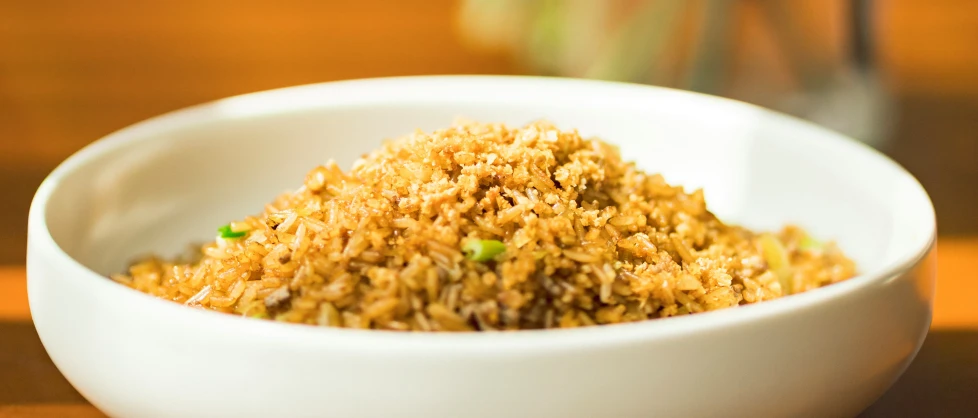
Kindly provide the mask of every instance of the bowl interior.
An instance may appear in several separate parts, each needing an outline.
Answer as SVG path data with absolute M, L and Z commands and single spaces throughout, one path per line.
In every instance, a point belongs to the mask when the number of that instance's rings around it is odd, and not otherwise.
M 786 223 L 798 223 L 819 238 L 836 240 L 858 262 L 861 272 L 870 272 L 910 257 L 924 248 L 933 232 L 933 215 L 926 195 L 914 179 L 890 161 L 863 146 L 824 129 L 751 106 L 705 96 L 657 88 L 568 80 L 478 77 L 386 79 L 312 85 L 233 98 L 160 117 L 119 132 L 77 154 L 49 177 L 50 195 L 43 213 L 53 239 L 66 253 L 100 274 L 120 272 L 134 257 L 151 253 L 173 255 L 185 250 L 190 242 L 212 239 L 218 226 L 258 211 L 280 193 L 299 186 L 308 170 L 333 158 L 346 170 L 356 158 L 388 139 L 419 129 L 430 130 L 448 126 L 456 117 L 518 125 L 545 117 L 560 126 L 619 145 L 624 156 L 650 172 L 662 172 L 670 183 L 705 189 L 708 206 L 722 219 L 754 228 L 775 229 Z

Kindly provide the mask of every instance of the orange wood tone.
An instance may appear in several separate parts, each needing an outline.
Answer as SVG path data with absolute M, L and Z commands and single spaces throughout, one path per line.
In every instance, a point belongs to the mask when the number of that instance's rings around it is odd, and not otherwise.
M 978 92 L 978 2 L 971 0 L 889 0 L 873 2 L 877 12 L 875 20 L 879 59 L 889 85 L 897 91 L 906 94 L 928 95 L 975 96 Z
M 455 31 L 456 0 L 349 1 L 223 2 L 211 0 L 181 0 L 162 2 L 136 2 L 120 0 L 42 2 L 0 2 L 0 123 L 14 140 L 0 140 L 0 164 L 39 164 L 47 169 L 77 149 L 108 132 L 162 112 L 226 96 L 290 85 L 349 78 L 438 73 L 511 73 L 519 71 L 506 56 L 468 48 Z M 884 76 L 900 93 L 978 95 L 978 3 L 971 0 L 895 1 L 875 2 L 877 44 Z M 844 9 L 837 1 L 825 3 L 810 0 L 803 3 L 814 16 L 832 14 L 835 18 L 809 20 L 842 25 Z M 826 54 L 837 55 L 843 51 L 827 50 Z
M 0 268 L 0 321 L 30 321 L 30 314 L 27 295 L 26 272 L 22 266 L 15 267 L 4 267 Z
M 123 0 L 93 0 L 81 2 L 60 0 L 54 3 L 0 2 L 0 119 L 8 134 L 33 141 L 0 141 L 0 162 L 17 161 L 27 157 L 49 165 L 108 132 L 162 112 L 231 95 L 292 85 L 351 78 L 438 73 L 511 73 L 505 57 L 469 50 L 454 34 L 454 0 L 288 1 L 284 2 L 189 0 L 138 2 Z
M 938 279 L 935 300 L 935 307 L 932 327 L 947 328 L 959 328 L 978 329 L 978 275 L 978 238 L 943 238 L 938 240 Z
M 0 418 L 99 418 L 107 416 L 91 405 L 87 404 L 27 404 L 21 405 L 0 406 Z
M 933 323 L 933 328 L 971 328 L 978 329 L 978 304 L 974 301 L 978 292 L 978 275 L 975 270 L 978 265 L 978 238 L 941 238 L 938 243 L 938 280 Z M 23 267 L 0 268 L 0 321 L 30 321 L 30 316 L 28 306 L 25 279 L 25 271 Z

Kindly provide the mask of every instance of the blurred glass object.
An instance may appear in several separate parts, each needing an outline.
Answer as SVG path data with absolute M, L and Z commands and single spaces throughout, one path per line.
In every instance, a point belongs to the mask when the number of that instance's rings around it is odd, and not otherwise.
M 535 74 L 615 80 L 678 88 L 738 99 L 801 117 L 880 147 L 888 134 L 890 115 L 889 100 L 878 79 L 873 59 L 872 10 L 868 0 L 462 0 L 459 12 L 459 27 L 465 39 L 478 47 L 509 52 L 528 70 Z

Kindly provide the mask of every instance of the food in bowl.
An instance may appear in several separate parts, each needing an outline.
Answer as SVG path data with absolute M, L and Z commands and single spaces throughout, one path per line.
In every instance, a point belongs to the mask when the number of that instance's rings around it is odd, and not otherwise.
M 477 331 L 564 328 L 638 321 L 710 311 L 770 300 L 848 279 L 855 274 L 855 264 L 832 243 L 819 243 L 797 227 L 789 226 L 776 233 L 758 233 L 722 222 L 706 208 L 703 190 L 688 192 L 627 162 L 613 145 L 540 121 L 519 128 L 465 121 L 432 133 L 418 132 L 390 141 L 358 161 L 345 173 L 332 161 L 311 170 L 298 190 L 279 196 L 259 214 L 222 226 L 216 239 L 202 246 L 195 260 L 144 259 L 113 279 L 137 290 L 186 305 L 257 318 L 335 327 L 415 331 Z

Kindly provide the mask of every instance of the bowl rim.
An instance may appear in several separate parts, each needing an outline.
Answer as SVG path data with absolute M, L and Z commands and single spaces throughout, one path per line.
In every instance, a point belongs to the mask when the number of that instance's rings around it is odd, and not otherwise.
M 31 204 L 28 224 L 29 248 L 38 250 L 72 273 L 61 279 L 78 281 L 95 292 L 105 292 L 106 299 L 116 298 L 143 309 L 143 313 L 234 333 L 295 343 L 330 344 L 351 344 L 387 350 L 418 350 L 447 349 L 464 353 L 498 354 L 511 351 L 569 349 L 657 339 L 662 340 L 749 323 L 812 308 L 858 292 L 906 273 L 930 254 L 936 242 L 936 221 L 932 202 L 921 184 L 899 164 L 867 145 L 807 121 L 736 100 L 676 89 L 627 83 L 554 77 L 479 75 L 437 75 L 368 78 L 299 85 L 233 96 L 168 112 L 125 127 L 87 145 L 59 164 L 40 185 Z M 630 323 L 569 329 L 525 330 L 513 332 L 430 333 L 343 329 L 258 320 L 200 309 L 192 309 L 145 294 L 113 282 L 67 254 L 53 238 L 47 224 L 47 204 L 59 185 L 90 160 L 119 148 L 151 139 L 150 133 L 209 120 L 215 117 L 251 117 L 314 108 L 324 93 L 339 89 L 384 89 L 394 104 L 401 89 L 440 88 L 474 83 L 509 88 L 548 85 L 552 88 L 630 92 L 641 95 L 669 95 L 728 110 L 760 112 L 765 118 L 789 121 L 797 128 L 818 131 L 819 137 L 896 169 L 897 175 L 905 177 L 926 206 L 926 236 L 889 264 L 839 283 L 788 297 L 724 310 Z M 357 100 L 347 97 L 338 107 L 355 106 Z M 28 261 L 28 282 L 32 282 L 31 265 Z M 441 101 L 462 102 L 466 100 L 444 99 Z

